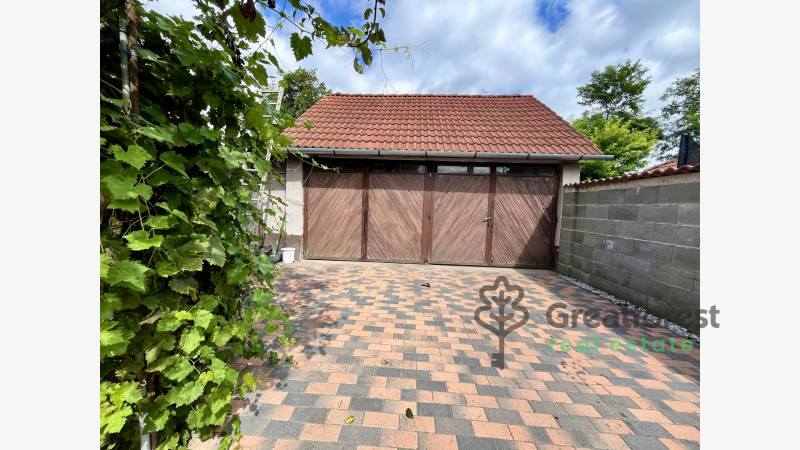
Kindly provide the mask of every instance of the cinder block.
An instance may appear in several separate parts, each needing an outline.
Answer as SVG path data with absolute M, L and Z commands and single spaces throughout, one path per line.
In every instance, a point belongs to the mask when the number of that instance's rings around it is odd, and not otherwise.
M 673 204 L 671 205 L 645 205 L 639 206 L 638 211 L 637 220 L 641 222 L 653 222 L 674 224 L 677 220 L 678 209 L 678 205 Z
M 586 217 L 594 219 L 609 219 L 609 205 L 586 205 Z
M 579 231 L 590 232 L 594 232 L 595 223 L 595 219 L 586 219 L 576 218 L 573 230 L 574 229 Z
M 633 254 L 635 240 L 618 237 L 617 238 L 605 237 L 602 242 L 603 246 L 605 250 L 621 254 L 629 255 Z
M 604 276 L 596 275 L 590 275 L 587 284 L 611 294 L 617 296 L 621 288 L 622 287 L 618 284 L 605 278 Z
M 667 285 L 649 278 L 636 275 L 632 275 L 630 281 L 629 287 L 632 290 L 659 300 L 666 300 L 668 291 L 668 287 Z
M 603 278 L 619 286 L 627 286 L 631 277 L 631 273 L 618 268 L 609 266 L 602 264 L 596 264 L 591 275 Z
M 654 228 L 653 241 L 672 244 L 694 247 L 699 247 L 700 243 L 700 227 L 694 226 L 663 224 L 656 223 Z
M 623 203 L 624 197 L 624 189 L 609 189 L 607 190 L 598 191 L 598 204 L 618 204 Z
M 662 204 L 673 203 L 700 203 L 700 182 L 694 182 L 692 183 L 686 183 L 666 185 L 660 186 L 658 198 L 658 203 Z
M 607 220 L 597 220 L 595 224 L 595 232 L 600 234 L 614 236 L 619 236 L 620 230 L 620 226 L 621 222 L 617 221 Z
M 584 243 L 585 233 L 583 232 L 578 231 L 574 231 L 572 235 L 572 239 L 573 243 L 583 244 Z
M 615 266 L 617 259 L 617 254 L 613 252 L 595 248 L 592 254 L 592 260 L 601 264 L 609 266 Z
M 696 225 L 700 225 L 700 204 L 698 203 L 696 204 L 677 204 L 677 224 Z
M 699 270 L 700 266 L 700 252 L 699 248 L 676 246 L 674 249 L 672 262 L 674 266 L 692 270 Z
M 645 276 L 649 273 L 651 261 L 633 256 L 625 255 L 618 255 L 617 260 L 617 267 L 637 275 Z
M 652 261 L 665 262 L 670 263 L 672 260 L 674 246 L 660 243 L 645 241 L 635 241 L 633 256 Z
M 604 236 L 598 234 L 592 233 L 588 233 L 584 235 L 583 244 L 589 246 L 593 248 L 604 248 Z
M 573 278 L 577 279 L 577 280 L 585 283 L 588 281 L 589 275 L 580 269 L 580 268 L 573 266 L 571 272 L 570 276 Z
M 624 196 L 624 203 L 631 204 L 652 204 L 658 202 L 659 186 L 644 186 L 646 187 L 629 188 L 625 189 Z
M 677 267 L 671 264 L 658 262 L 651 263 L 649 277 L 654 280 L 672 286 L 691 291 L 695 280 L 695 271 Z
M 674 321 L 677 315 L 677 309 L 671 305 L 669 303 L 645 296 L 642 306 L 645 309 L 650 313 L 660 318 L 663 318 L 667 320 Z M 643 321 L 648 319 L 642 319 Z
M 598 195 L 598 191 L 579 191 L 577 197 L 577 204 L 580 205 L 597 204 Z
M 638 205 L 609 205 L 609 211 L 608 218 L 612 220 L 631 221 L 636 221 L 637 215 Z
M 581 244 L 573 244 L 572 254 L 579 257 L 583 258 L 588 259 L 592 257 L 593 248 L 587 245 Z
M 577 198 L 577 194 L 575 191 L 567 192 L 565 191 L 563 194 L 563 204 L 566 205 L 574 205 L 576 202 Z
M 562 232 L 564 228 L 565 229 L 574 229 L 575 227 L 575 220 L 577 220 L 573 217 L 562 217 L 561 224 Z
M 629 238 L 647 240 L 653 240 L 654 223 L 643 223 L 626 221 L 621 223 L 620 236 Z
M 571 266 L 572 262 L 572 254 L 561 251 L 559 251 L 558 260 L 558 264 L 561 264 Z
M 571 268 L 570 266 L 559 263 L 557 266 L 557 270 L 556 268 L 557 273 L 567 276 L 572 276 L 571 273 Z
M 585 205 L 578 205 L 574 206 L 574 217 L 579 218 L 585 218 L 586 216 L 587 206 Z
M 670 285 L 667 300 L 667 302 L 680 310 L 688 311 L 696 314 L 700 307 L 700 301 L 699 294 L 687 290 L 672 286 Z

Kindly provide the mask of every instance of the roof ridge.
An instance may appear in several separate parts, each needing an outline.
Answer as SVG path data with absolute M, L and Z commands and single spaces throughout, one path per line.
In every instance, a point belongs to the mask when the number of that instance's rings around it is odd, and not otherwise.
M 536 98 L 531 94 L 438 94 L 428 93 L 424 94 L 420 93 L 414 94 L 376 94 L 354 93 L 350 93 L 335 92 L 325 96 L 340 96 L 344 97 L 348 96 L 353 97 L 473 97 L 471 98 L 479 97 L 486 98 L 509 97 L 518 97 L 522 98 L 525 97 Z

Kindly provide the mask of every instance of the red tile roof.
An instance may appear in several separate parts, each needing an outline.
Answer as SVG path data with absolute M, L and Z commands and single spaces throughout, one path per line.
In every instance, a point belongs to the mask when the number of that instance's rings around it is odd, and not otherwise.
M 577 183 L 572 183 L 565 186 L 584 187 L 636 180 L 650 178 L 692 173 L 700 171 L 700 165 L 685 165 L 677 168 L 677 158 L 643 170 L 639 172 L 613 177 L 585 181 Z
M 659 171 L 669 169 L 677 168 L 677 162 L 679 161 L 675 158 L 664 162 L 647 168 L 641 171 L 641 173 L 647 173 Z
M 469 95 L 376 95 L 335 93 L 324 97 L 301 116 L 297 127 L 285 130 L 285 134 L 293 138 L 295 148 L 306 148 L 451 151 L 584 155 L 599 155 L 603 152 L 549 108 L 532 96 L 514 95 L 487 96 Z M 313 127 L 308 131 L 300 120 L 314 121 Z

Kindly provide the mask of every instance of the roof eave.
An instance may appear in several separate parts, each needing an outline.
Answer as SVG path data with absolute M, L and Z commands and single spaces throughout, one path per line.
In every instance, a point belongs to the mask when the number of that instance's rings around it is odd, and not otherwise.
M 305 147 L 290 147 L 291 150 L 307 154 L 343 156 L 390 156 L 440 158 L 492 159 L 527 160 L 550 160 L 569 161 L 592 160 L 612 160 L 614 155 L 582 154 L 553 154 L 531 153 L 511 153 L 489 152 L 408 150 L 374 149 L 348 149 Z

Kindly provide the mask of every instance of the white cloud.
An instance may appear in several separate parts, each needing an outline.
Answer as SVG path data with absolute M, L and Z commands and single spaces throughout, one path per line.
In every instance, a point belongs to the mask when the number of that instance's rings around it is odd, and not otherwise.
M 314 54 L 299 63 L 295 62 L 287 42 L 291 24 L 276 36 L 277 55 L 290 71 L 299 66 L 310 69 L 316 68 L 319 78 L 335 91 L 354 93 L 421 93 L 500 94 L 514 93 L 532 94 L 565 118 L 580 114 L 584 108 L 577 104 L 576 88 L 589 81 L 591 72 L 610 64 L 639 59 L 651 70 L 652 82 L 646 93 L 647 109 L 656 110 L 660 104 L 658 98 L 674 78 L 690 74 L 699 64 L 699 1 L 583 0 L 571 0 L 566 3 L 569 15 L 561 28 L 551 34 L 537 17 L 535 2 L 514 0 L 494 2 L 460 0 L 402 1 L 389 0 L 386 6 L 387 16 L 382 25 L 391 46 L 424 44 L 421 49 L 412 48 L 413 64 L 402 53 L 384 52 L 381 72 L 379 55 L 364 75 L 357 74 L 352 68 L 353 54 L 339 49 L 326 49 L 320 43 L 314 44 Z M 339 16 L 348 10 L 353 24 L 361 23 L 361 15 L 370 2 L 344 2 L 336 0 L 317 8 L 328 18 L 335 7 Z M 166 6 L 177 9 L 176 0 L 160 0 L 157 9 Z

